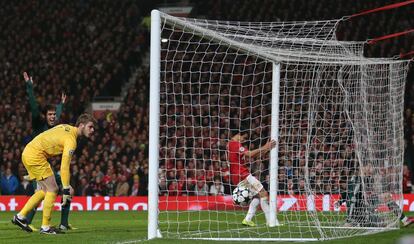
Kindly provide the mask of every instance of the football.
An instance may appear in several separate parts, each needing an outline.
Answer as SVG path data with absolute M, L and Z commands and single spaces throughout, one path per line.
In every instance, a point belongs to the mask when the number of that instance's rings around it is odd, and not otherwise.
M 251 199 L 251 197 L 250 190 L 247 188 L 243 186 L 237 186 L 233 191 L 233 196 L 232 194 L 234 204 L 241 206 L 246 206 L 250 203 Z

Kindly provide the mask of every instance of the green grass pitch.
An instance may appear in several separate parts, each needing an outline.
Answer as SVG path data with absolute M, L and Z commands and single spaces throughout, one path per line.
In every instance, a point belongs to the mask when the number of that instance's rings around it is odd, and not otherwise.
M 79 228 L 78 230 L 70 231 L 65 234 L 59 235 L 41 235 L 38 233 L 27 233 L 19 230 L 17 226 L 12 225 L 10 221 L 14 213 L 12 212 L 0 212 L 0 243 L 23 243 L 27 244 L 42 243 L 75 243 L 79 244 L 88 243 L 136 243 L 145 241 L 147 233 L 147 212 L 135 212 L 131 211 L 127 212 L 101 211 L 95 212 L 71 212 L 70 221 L 74 226 Z M 329 244 L 345 243 L 382 244 L 394 243 L 400 238 L 405 235 L 414 235 L 414 227 L 410 227 L 388 232 L 358 237 L 322 242 Z M 189 243 L 194 244 L 195 240 L 175 240 L 162 239 L 149 241 L 149 243 L 178 243 L 182 244 Z M 196 212 L 200 217 L 211 218 L 211 213 L 205 212 Z M 40 219 L 41 211 L 35 217 L 35 226 L 40 226 Z M 59 213 L 54 212 L 54 223 L 59 219 Z M 206 243 L 211 243 L 211 241 L 200 241 L 196 240 L 197 244 Z M 221 241 L 220 243 L 242 243 L 240 242 L 227 242 Z M 199 227 L 208 228 L 207 224 L 204 226 L 196 226 Z M 258 242 L 249 242 L 253 244 Z

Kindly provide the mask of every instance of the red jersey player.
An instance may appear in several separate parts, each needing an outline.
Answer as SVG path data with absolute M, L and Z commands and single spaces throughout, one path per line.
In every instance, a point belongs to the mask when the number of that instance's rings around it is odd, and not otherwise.
M 248 134 L 240 132 L 236 132 L 236 134 L 232 137 L 227 146 L 228 156 L 230 163 L 230 169 L 231 181 L 233 185 L 241 186 L 242 185 L 248 188 L 253 195 L 260 197 L 260 201 L 257 197 L 253 198 L 249 205 L 249 209 L 246 217 L 242 222 L 243 225 L 253 227 L 257 225 L 252 220 L 255 214 L 257 208 L 260 203 L 262 209 L 265 214 L 266 222 L 268 222 L 269 209 L 268 198 L 268 192 L 263 187 L 260 181 L 250 174 L 248 167 L 246 165 L 246 161 L 268 152 L 276 146 L 276 141 L 272 140 L 269 141 L 264 145 L 254 150 L 250 151 L 242 145 L 246 140 Z

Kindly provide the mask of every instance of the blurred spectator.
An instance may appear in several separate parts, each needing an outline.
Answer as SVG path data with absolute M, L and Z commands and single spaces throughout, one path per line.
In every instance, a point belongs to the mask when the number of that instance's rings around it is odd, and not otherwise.
M 314 190 L 316 194 L 323 194 L 324 190 L 324 189 L 321 178 L 319 176 L 316 180 L 314 187 Z
M 159 188 L 159 195 L 162 196 L 166 196 L 168 193 L 168 189 L 167 182 L 165 178 L 165 177 L 161 178 L 160 177 Z
M 35 190 L 33 184 L 26 179 L 22 176 L 20 178 L 20 183 L 15 193 L 17 195 L 23 195 L 30 196 L 34 194 Z
M 101 177 L 95 177 L 94 185 L 92 189 L 93 193 L 93 196 L 103 196 L 105 192 L 105 187 L 101 179 Z
M 207 185 L 205 181 L 206 180 L 198 180 L 195 188 L 195 195 L 198 196 L 207 196 L 209 192 L 208 186 Z
M 9 168 L 8 167 L 5 171 L 5 172 L 1 179 L 1 191 L 3 195 L 14 195 L 19 185 L 19 183 L 16 176 L 13 175 L 11 169 Z
M 187 179 L 186 184 L 184 186 L 183 191 L 183 195 L 186 196 L 193 196 L 195 194 L 196 180 L 190 177 L 188 178 Z
M 294 195 L 296 192 L 295 193 L 296 189 L 293 179 L 288 179 L 287 182 L 287 194 L 292 195 Z
M 134 175 L 133 177 L 133 181 L 132 185 L 131 192 L 130 196 L 137 196 L 139 192 L 139 177 L 138 175 Z
M 144 165 L 138 169 L 139 183 L 139 190 L 138 195 L 148 195 L 148 164 L 146 163 L 144 163 Z
M 295 189 L 295 193 L 298 194 L 306 194 L 305 184 L 305 180 L 302 178 L 301 178 L 298 180 L 297 189 Z
M 278 176 L 278 194 L 288 194 L 287 178 L 285 177 L 284 170 L 285 169 L 282 169 L 278 171 L 280 172 Z M 283 173 L 281 173 L 282 171 Z
M 117 176 L 114 172 L 111 176 L 110 180 L 106 183 L 106 195 L 109 196 L 115 196 L 116 191 L 118 183 L 117 178 Z
M 209 190 L 210 195 L 216 196 L 220 195 L 224 195 L 224 187 L 219 177 L 215 177 L 217 178 L 214 178 L 214 182 L 210 187 L 210 192 Z
M 407 165 L 404 165 L 403 168 L 403 193 L 410 193 L 412 192 L 412 188 L 411 173 Z
M 206 180 L 207 182 L 211 183 L 216 180 L 215 179 L 214 177 L 215 173 L 215 172 L 212 164 L 211 163 L 208 167 L 208 169 L 206 171 Z M 220 178 L 219 180 L 221 181 Z
M 129 186 L 129 184 L 127 182 L 127 177 L 125 175 L 121 175 L 119 178 L 119 183 L 117 185 L 116 189 L 115 196 L 128 196 Z
M 75 195 L 82 196 L 86 196 L 87 190 L 89 186 L 86 177 L 82 177 L 80 180 L 80 183 L 79 183 L 77 188 L 75 190 Z
M 168 190 L 168 195 L 171 196 L 177 196 L 181 195 L 181 190 L 180 188 L 177 180 L 172 180 L 169 185 Z

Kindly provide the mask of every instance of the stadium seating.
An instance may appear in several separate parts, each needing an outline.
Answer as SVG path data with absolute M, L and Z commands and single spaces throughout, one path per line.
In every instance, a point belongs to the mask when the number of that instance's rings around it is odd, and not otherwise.
M 59 102 L 61 91 L 67 91 L 69 100 L 62 117 L 62 122 L 73 123 L 77 117 L 96 96 L 119 96 L 122 87 L 134 71 L 138 74 L 134 86 L 130 88 L 119 112 L 99 120 L 99 128 L 91 142 L 81 141 L 73 161 L 71 183 L 78 195 L 148 195 L 148 152 L 149 110 L 148 105 L 149 71 L 142 67 L 138 68 L 142 57 L 148 49 L 149 32 L 138 24 L 145 14 L 131 1 L 66 1 L 60 0 L 46 3 L 41 1 L 19 2 L 9 1 L 4 3 L 0 11 L 5 24 L 2 28 L 1 63 L 4 68 L 0 74 L 0 153 L 0 165 L 2 175 L 8 169 L 22 182 L 25 171 L 20 159 L 25 144 L 30 140 L 31 128 L 29 109 L 22 72 L 26 71 L 34 76 L 35 92 L 41 105 Z M 319 0 L 245 1 L 237 5 L 232 0 L 210 1 L 194 1 L 193 17 L 202 16 L 210 20 L 225 16 L 226 20 L 256 21 L 295 20 L 336 18 L 387 4 L 387 0 L 363 1 L 339 1 Z M 229 180 L 225 154 L 211 155 L 210 163 L 204 163 L 203 156 L 208 154 L 195 151 L 196 159 L 175 163 L 162 161 L 160 167 L 160 194 L 195 195 L 208 193 L 216 178 L 222 180 L 225 195 L 230 193 Z M 355 18 L 355 21 L 344 21 L 337 34 L 342 40 L 363 40 L 404 30 L 414 26 L 414 21 L 409 10 L 398 10 L 400 19 L 407 19 L 403 22 L 388 20 L 397 18 L 395 11 Z M 409 182 L 413 180 L 414 150 L 414 73 L 411 67 L 407 80 L 405 117 L 406 161 L 408 167 L 404 167 L 404 191 L 412 191 Z M 313 180 L 315 189 L 319 192 L 333 192 L 339 189 L 341 175 L 346 173 L 335 170 L 335 164 L 325 165 L 321 157 L 314 162 L 320 164 Z M 414 50 L 413 42 L 404 37 L 367 46 L 366 55 L 370 57 L 391 57 Z M 289 170 L 292 164 L 300 164 L 300 160 L 290 161 L 281 154 L 279 186 L 280 193 L 296 192 L 301 186 L 300 180 L 293 182 L 301 172 Z M 193 141 L 192 148 L 202 148 L 215 142 Z M 51 161 L 54 169 L 59 170 L 59 158 Z M 264 183 L 268 177 L 263 174 L 259 176 Z M 253 172 L 266 166 L 258 164 Z M 160 155 L 164 156 L 169 153 L 161 150 Z M 329 188 L 325 182 L 335 182 Z M 186 158 L 185 153 L 180 151 L 182 158 Z M 121 189 L 121 183 L 129 186 Z M 33 191 L 17 191 L 13 194 Z M 23 24 L 31 23 L 30 27 Z

